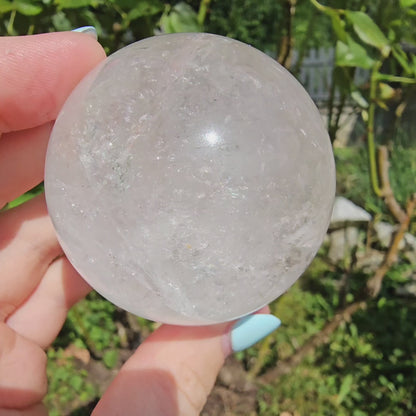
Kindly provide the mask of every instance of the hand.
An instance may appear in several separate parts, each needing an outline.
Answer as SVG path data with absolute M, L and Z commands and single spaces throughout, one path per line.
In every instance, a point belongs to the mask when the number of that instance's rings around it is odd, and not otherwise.
M 45 349 L 52 343 L 62 326 L 69 308 L 89 292 L 90 288 L 71 266 L 60 248 L 47 212 L 44 197 L 41 195 L 16 208 L 0 213 L 0 415 L 47 415 L 41 401 L 47 390 Z M 54 120 L 68 95 L 85 74 L 105 58 L 104 51 L 93 37 L 81 33 L 63 32 L 59 33 L 20 37 L 0 38 L 0 208 L 42 181 L 46 148 Z M 257 341 L 279 325 L 279 320 L 269 315 L 255 315 L 236 325 L 228 324 L 206 327 L 180 327 L 163 325 L 146 340 L 125 364 L 95 409 L 94 415 L 121 415 L 168 416 L 197 415 L 203 406 L 226 356 L 234 350 L 246 347 Z

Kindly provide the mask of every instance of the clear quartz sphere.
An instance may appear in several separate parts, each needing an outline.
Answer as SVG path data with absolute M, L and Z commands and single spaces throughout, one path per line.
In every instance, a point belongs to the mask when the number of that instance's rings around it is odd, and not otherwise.
M 321 244 L 329 222 L 335 190 L 334 162 L 331 145 L 317 109 L 301 85 L 280 65 L 257 49 L 232 39 L 210 34 L 174 34 L 153 37 L 137 42 L 113 54 L 83 79 L 67 100 L 55 124 L 47 153 L 45 185 L 48 208 L 60 242 L 69 260 L 92 287 L 115 304 L 142 317 L 171 324 L 202 325 L 228 321 L 256 310 L 278 297 L 294 283 L 307 267 Z

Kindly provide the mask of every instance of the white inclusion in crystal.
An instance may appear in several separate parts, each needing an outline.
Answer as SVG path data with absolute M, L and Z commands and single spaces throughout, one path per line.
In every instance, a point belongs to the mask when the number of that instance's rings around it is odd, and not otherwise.
M 214 131 L 208 131 L 210 132 L 206 133 L 204 137 L 208 145 L 213 146 L 214 146 L 220 142 L 220 138 L 218 134 Z

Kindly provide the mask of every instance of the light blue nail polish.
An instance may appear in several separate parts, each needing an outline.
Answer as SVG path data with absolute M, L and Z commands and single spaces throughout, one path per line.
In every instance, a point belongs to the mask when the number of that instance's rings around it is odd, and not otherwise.
M 85 26 L 83 27 L 82 27 L 72 30 L 74 32 L 78 32 L 90 35 L 97 39 L 97 32 L 94 26 Z
M 281 321 L 275 316 L 268 314 L 254 314 L 242 318 L 235 323 L 231 331 L 231 345 L 234 352 L 241 351 L 253 345 L 274 331 L 281 325 Z

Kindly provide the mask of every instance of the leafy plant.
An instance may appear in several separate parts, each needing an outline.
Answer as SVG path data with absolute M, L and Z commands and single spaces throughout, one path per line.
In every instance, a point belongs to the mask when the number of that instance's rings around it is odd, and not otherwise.
M 387 221 L 391 221 L 391 216 L 386 207 L 383 201 L 372 192 L 369 172 L 368 159 L 366 154 L 362 146 L 352 146 L 344 148 L 335 148 L 334 150 L 337 169 L 337 193 L 345 196 L 364 208 L 374 216 Z M 411 147 L 404 148 L 403 146 L 396 145 L 390 159 L 390 179 L 396 194 L 397 199 L 401 204 L 405 204 L 409 194 L 411 194 L 414 184 L 414 179 L 416 175 L 416 149 Z
M 415 10 L 406 2 L 400 2 L 399 7 L 389 0 L 378 4 L 384 10 L 379 17 L 381 28 L 368 14 L 361 10 L 353 10 L 324 6 L 316 0 L 310 0 L 315 7 L 329 17 L 332 23 L 333 32 L 336 37 L 335 64 L 329 109 L 328 129 L 333 140 L 338 129 L 340 116 L 347 97 L 351 98 L 360 109 L 364 121 L 367 126 L 367 137 L 370 159 L 371 178 L 374 191 L 379 194 L 376 172 L 374 150 L 374 126 L 376 106 L 386 110 L 391 102 L 399 97 L 398 88 L 416 83 L 416 60 L 415 55 L 406 51 L 404 42 L 409 40 L 414 43 L 416 38 L 414 30 L 404 31 L 402 26 L 397 23 L 402 20 L 405 25 L 416 21 Z M 370 71 L 369 87 L 365 85 L 356 85 L 354 81 L 354 75 L 356 67 L 365 69 Z M 339 106 L 334 106 L 334 98 L 337 91 L 339 92 Z M 374 2 L 372 8 L 369 3 L 369 10 L 374 9 Z M 413 33 L 413 37 L 408 36 Z
M 414 301 L 405 302 L 395 296 L 391 290 L 384 290 L 382 298 L 369 304 L 367 308 L 355 314 L 351 321 L 342 323 L 330 338 L 328 343 L 316 349 L 287 374 L 280 377 L 271 383 L 262 386 L 258 394 L 258 416 L 272 416 L 286 411 L 293 414 L 306 415 L 395 415 L 414 415 L 416 388 L 414 381 L 416 374 L 416 358 L 413 346 L 416 313 Z M 278 311 L 286 324 L 284 329 L 273 334 L 269 343 L 269 350 L 277 349 L 279 361 L 290 357 L 294 349 L 303 344 L 306 337 L 303 333 L 308 326 L 312 329 L 310 333 L 318 332 L 323 323 L 323 312 L 328 306 L 333 313 L 336 308 L 327 302 L 324 308 L 316 302 L 309 280 L 321 279 L 325 280 L 331 276 L 336 277 L 330 267 L 318 257 L 300 282 L 307 280 L 305 288 L 295 286 L 272 306 L 274 311 Z M 403 265 L 398 268 L 390 270 L 387 276 L 387 287 L 403 274 Z
M 67 326 L 77 329 L 76 338 L 80 338 L 95 356 L 100 356 L 103 351 L 119 346 L 119 339 L 117 333 L 117 329 L 114 318 L 117 308 L 112 304 L 103 298 L 94 291 L 86 299 L 80 302 L 69 312 Z
M 50 348 L 48 351 L 48 364 L 47 371 L 49 382 L 49 386 L 48 393 L 45 399 L 45 404 L 50 409 L 49 416 L 60 416 L 66 412 L 68 408 L 79 406 L 88 402 L 97 396 L 98 392 L 97 388 L 90 382 L 86 379 L 88 374 L 86 370 L 78 368 L 75 364 L 74 358 L 66 356 L 62 348 Z
M 118 357 L 119 355 L 117 350 L 109 350 L 105 352 L 103 356 L 103 362 L 106 367 L 110 369 L 115 367 L 118 361 Z
M 166 6 L 164 13 L 162 15 L 159 23 L 161 28 L 164 33 L 194 32 L 200 32 L 203 28 L 202 23 L 199 22 L 197 13 L 191 6 L 184 2 L 180 2 L 172 7 Z

